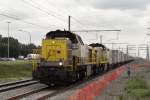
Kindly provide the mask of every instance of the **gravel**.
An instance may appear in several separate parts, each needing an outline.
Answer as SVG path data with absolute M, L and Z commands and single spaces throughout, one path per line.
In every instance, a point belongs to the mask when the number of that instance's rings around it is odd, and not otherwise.
M 63 93 L 57 95 L 50 98 L 47 98 L 47 100 L 65 100 L 70 96 L 74 94 L 79 90 L 89 84 L 100 79 L 103 75 L 99 75 L 101 76 L 98 76 L 92 79 L 77 85 L 78 86 L 75 86 L 72 88 L 68 90 Z
M 119 78 L 113 81 L 112 84 L 109 85 L 101 95 L 96 97 L 96 100 L 116 100 L 118 95 L 122 94 L 123 92 L 123 90 L 127 80 L 127 76 L 124 74 L 122 74 Z M 102 77 L 100 76 L 98 76 L 90 80 L 85 81 L 87 82 L 82 82 L 79 84 L 74 85 L 73 87 L 61 93 L 60 93 L 57 95 L 50 98 L 47 98 L 47 100 L 65 100 L 70 96 L 75 93 L 80 89 L 84 87 L 88 84 L 92 83 L 92 82 L 97 80 L 98 79 Z M 42 84 L 37 84 L 35 85 L 36 84 L 28 86 L 13 90 L 1 93 L 0 94 L 0 100 L 5 100 L 11 97 L 16 96 L 19 94 L 24 94 L 26 92 L 33 91 L 44 87 L 48 87 L 46 85 Z M 46 90 L 38 92 L 39 93 L 35 93 L 29 96 L 27 96 L 21 99 L 22 100 L 34 100 L 39 98 L 45 95 L 50 94 L 60 89 L 55 90 L 57 89 L 46 89 Z M 143 76 L 145 76 L 145 72 L 149 72 L 145 67 L 140 67 L 142 68 L 139 68 L 135 70 L 136 69 L 130 69 L 132 70 L 131 75 L 133 76 L 137 74 L 142 72 L 143 74 Z M 146 76 L 146 77 L 148 81 L 150 76 L 147 76 L 150 75 L 150 73 Z M 137 63 L 137 61 L 133 62 L 132 63 L 132 64 Z M 138 62 L 139 64 L 139 61 Z M 143 62 L 142 63 L 143 65 Z M 149 83 L 150 85 L 150 82 Z
M 0 93 L 0 100 L 5 100 L 12 97 L 17 96 L 19 94 L 23 94 L 30 91 L 34 91 L 42 88 L 47 87 L 46 85 L 38 83 L 39 84 L 36 84 L 24 87 L 18 89 L 12 90 L 5 92 Z
M 122 74 L 119 78 L 112 82 L 113 83 L 109 85 L 105 90 L 104 92 L 103 90 L 103 93 L 96 97 L 95 100 L 119 100 L 119 96 L 123 94 L 126 83 L 128 79 L 128 77 L 124 74 Z M 146 80 L 149 85 L 150 85 L 150 78 L 149 80 L 150 74 L 150 64 L 149 67 L 144 65 L 142 61 L 141 63 L 143 64 L 141 65 L 137 68 L 136 69 L 134 68 L 131 69 L 131 77 L 133 77 L 137 75 L 141 77 Z
M 54 90 L 50 90 L 49 89 L 36 93 L 33 94 L 28 96 L 21 99 L 19 100 L 35 100 L 48 94 L 50 94 L 56 91 Z

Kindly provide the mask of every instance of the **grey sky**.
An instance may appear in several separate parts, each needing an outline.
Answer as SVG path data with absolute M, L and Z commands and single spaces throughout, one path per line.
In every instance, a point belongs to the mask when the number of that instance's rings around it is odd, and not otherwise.
M 150 1 L 148 0 L 90 0 L 93 4 L 94 6 L 101 9 L 101 8 L 104 9 L 119 9 L 123 10 L 132 9 L 147 9 L 145 8 L 149 5 Z M 82 0 L 84 1 L 86 0 Z
M 16 38 L 23 43 L 29 43 L 29 37 L 27 33 L 20 32 L 17 30 L 21 29 L 30 32 L 32 37 L 32 42 L 38 45 L 41 45 L 41 40 L 48 31 L 59 29 L 67 29 L 67 21 L 68 15 L 72 15 L 71 28 L 72 30 L 91 29 L 121 29 L 119 40 L 108 41 L 112 39 L 116 38 L 116 32 L 86 33 L 79 33 L 83 39 L 85 43 L 98 42 L 100 40 L 96 38 L 96 34 L 103 34 L 103 42 L 123 42 L 133 44 L 146 44 L 150 37 L 146 36 L 147 32 L 146 27 L 150 27 L 148 22 L 150 21 L 150 0 L 0 0 L 0 32 L 3 36 L 7 36 L 7 23 L 5 23 L 9 21 L 12 23 L 10 24 L 11 36 Z M 15 20 L 11 18 L 7 18 L 10 17 L 16 18 L 19 20 Z M 119 45 L 123 48 L 124 46 Z

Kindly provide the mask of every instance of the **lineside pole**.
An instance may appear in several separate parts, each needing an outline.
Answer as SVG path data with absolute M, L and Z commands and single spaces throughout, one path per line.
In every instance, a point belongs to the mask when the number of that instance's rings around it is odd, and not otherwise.
M 10 44 L 9 40 L 10 36 L 9 35 L 9 24 L 12 22 L 7 22 L 8 24 L 8 49 L 7 47 L 8 51 L 7 50 L 8 55 L 7 55 L 9 59 L 10 50 L 9 49 L 10 49 L 10 45 L 9 42 Z
M 71 27 L 71 16 L 69 16 L 68 19 L 68 31 L 70 31 Z
M 127 52 L 127 59 L 128 61 L 128 56 L 129 52 L 128 49 L 129 49 L 127 44 L 126 54 Z
M 147 44 L 147 59 L 149 62 L 149 48 Z

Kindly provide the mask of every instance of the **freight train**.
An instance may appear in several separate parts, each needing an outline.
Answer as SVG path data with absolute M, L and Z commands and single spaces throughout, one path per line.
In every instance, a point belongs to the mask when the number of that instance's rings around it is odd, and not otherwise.
M 92 76 L 105 72 L 122 64 L 124 64 L 132 60 L 134 58 L 118 50 L 110 50 L 106 48 L 103 44 L 95 43 L 93 43 L 89 45 L 84 44 L 80 36 L 69 31 L 65 31 L 57 30 L 55 31 L 51 31 L 46 34 L 46 38 L 42 40 L 42 43 L 40 57 L 40 61 L 35 64 L 34 63 L 33 75 L 33 79 L 40 80 L 40 82 L 48 85 L 75 82 L 82 79 L 91 77 Z

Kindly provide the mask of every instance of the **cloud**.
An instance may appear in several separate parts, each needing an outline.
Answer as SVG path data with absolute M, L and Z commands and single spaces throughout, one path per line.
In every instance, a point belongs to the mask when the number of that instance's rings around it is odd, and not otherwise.
M 88 0 L 79 0 L 80 4 L 82 3 L 83 4 L 88 4 L 94 7 L 94 8 L 105 9 L 119 9 L 123 10 L 134 9 L 145 9 L 150 3 L 150 1 L 148 0 L 89 0 L 89 2 L 86 1 Z
M 45 35 L 48 31 L 59 29 L 67 29 L 68 14 L 72 16 L 71 23 L 71 30 L 94 29 L 121 29 L 122 31 L 121 30 L 119 41 L 117 40 L 113 42 L 121 42 L 138 43 L 142 41 L 144 36 L 143 33 L 145 33 L 146 29 L 144 25 L 145 25 L 147 21 L 146 19 L 149 19 L 150 13 L 149 14 L 150 7 L 148 7 L 150 2 L 149 0 L 94 0 L 41 0 L 24 0 L 30 2 L 28 3 L 33 3 L 30 1 L 36 2 L 32 4 L 44 10 L 45 11 L 50 13 L 48 16 L 48 14 L 33 7 L 27 3 L 23 2 L 21 1 L 23 0 L 5 0 L 8 2 L 0 1 L 0 12 L 6 14 L 6 13 L 10 15 L 15 17 L 15 16 L 21 19 L 21 21 L 12 20 L 12 19 L 2 16 L 0 16 L 1 23 L 0 27 L 1 33 L 3 36 L 7 36 L 7 21 L 11 21 L 10 28 L 10 35 L 18 39 L 19 39 L 20 42 L 25 43 L 29 43 L 29 38 L 28 34 L 22 32 L 18 32 L 18 28 L 19 29 L 25 30 L 31 33 L 32 38 L 32 42 L 38 45 L 41 44 L 41 40 Z M 87 33 L 83 34 L 78 33 L 83 39 L 86 42 L 99 42 L 99 39 L 96 39 L 96 33 Z M 109 41 L 106 41 L 116 37 L 116 32 L 100 32 L 99 35 L 103 33 L 103 39 L 104 43 Z M 42 27 L 39 27 L 34 25 L 28 24 L 21 22 L 22 20 L 42 26 Z M 50 15 L 55 15 L 56 17 L 52 16 Z M 43 28 L 43 27 L 47 27 L 47 29 Z M 75 18 L 76 20 L 73 19 Z

